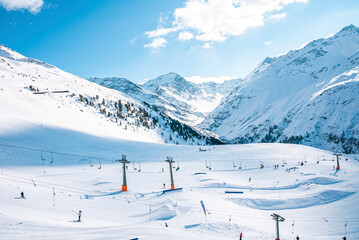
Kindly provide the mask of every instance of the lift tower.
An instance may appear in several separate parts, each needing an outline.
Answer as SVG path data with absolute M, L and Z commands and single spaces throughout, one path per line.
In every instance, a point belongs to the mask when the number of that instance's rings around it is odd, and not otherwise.
M 123 180 L 122 191 L 125 192 L 127 191 L 127 187 L 126 172 L 126 163 L 130 163 L 131 162 L 126 160 L 126 155 L 122 155 L 122 159 L 117 161 L 123 163 Z

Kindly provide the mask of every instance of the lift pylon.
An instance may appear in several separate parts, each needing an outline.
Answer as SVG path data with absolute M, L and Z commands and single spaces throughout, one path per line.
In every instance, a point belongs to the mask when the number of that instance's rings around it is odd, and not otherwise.
M 175 189 L 174 185 L 173 174 L 172 169 L 172 165 L 175 161 L 174 162 L 172 157 L 167 157 L 167 160 L 164 160 L 169 163 L 170 172 L 171 180 L 171 189 Z
M 127 155 L 122 155 L 122 159 L 117 161 L 123 163 L 123 180 L 122 191 L 125 192 L 127 191 L 127 187 L 126 172 L 126 163 L 130 163 L 130 161 L 127 161 L 126 156 Z

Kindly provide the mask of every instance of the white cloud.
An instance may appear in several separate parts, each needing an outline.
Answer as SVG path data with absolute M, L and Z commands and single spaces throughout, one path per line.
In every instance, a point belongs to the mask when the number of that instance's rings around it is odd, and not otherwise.
M 269 19 L 274 20 L 278 20 L 286 17 L 286 13 L 281 13 L 277 14 L 274 14 L 269 16 Z
M 185 31 L 184 32 L 180 32 L 178 36 L 178 40 L 183 41 L 190 40 L 194 38 L 194 37 L 193 33 Z
M 18 10 L 27 10 L 32 13 L 35 14 L 41 11 L 42 5 L 43 7 L 44 1 L 42 0 L 0 0 L 0 6 L 4 7 L 7 11 Z
M 269 45 L 272 44 L 272 41 L 268 41 L 264 42 L 265 45 Z
M 158 38 L 154 38 L 152 42 L 143 46 L 146 48 L 151 48 L 156 49 L 160 47 L 166 47 L 167 41 L 166 39 L 159 37 Z
M 158 28 L 157 30 L 149 31 L 145 32 L 146 35 L 150 38 L 155 38 L 168 35 L 170 33 L 174 32 L 178 30 L 178 28 Z
M 285 12 L 277 13 L 284 9 L 287 5 L 295 3 L 304 3 L 310 0 L 186 0 L 184 7 L 175 9 L 173 19 L 169 28 L 158 28 L 157 30 L 146 32 L 147 36 L 151 38 L 168 35 L 170 33 L 178 31 L 187 32 L 192 34 L 196 40 L 206 42 L 222 42 L 232 36 L 238 36 L 245 33 L 249 29 L 265 25 L 266 22 L 281 19 L 287 16 Z
M 202 48 L 209 49 L 213 47 L 213 44 L 211 43 L 206 43 L 202 45 Z

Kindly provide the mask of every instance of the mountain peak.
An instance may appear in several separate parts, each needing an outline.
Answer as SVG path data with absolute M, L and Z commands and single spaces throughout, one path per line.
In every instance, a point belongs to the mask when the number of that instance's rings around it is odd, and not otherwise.
M 349 25 L 343 28 L 339 31 L 339 33 L 348 32 L 354 32 L 359 33 L 359 28 L 352 24 L 350 25 Z
M 12 60 L 23 59 L 27 58 L 17 52 L 4 45 L 0 44 L 0 57 L 3 57 L 8 58 Z

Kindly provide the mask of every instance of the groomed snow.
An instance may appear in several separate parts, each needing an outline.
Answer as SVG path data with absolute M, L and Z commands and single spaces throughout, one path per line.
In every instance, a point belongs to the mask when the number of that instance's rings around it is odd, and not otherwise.
M 202 147 L 200 152 L 198 146 L 183 146 L 134 142 L 96 137 L 74 132 L 47 134 L 53 129 L 45 129 L 37 135 L 31 133 L 0 137 L 0 142 L 29 148 L 42 147 L 44 161 L 40 151 L 22 149 L 1 145 L 0 150 L 0 239 L 131 239 L 136 237 L 142 239 L 238 239 L 241 231 L 246 239 L 259 239 L 264 240 L 275 239 L 275 224 L 270 215 L 277 212 L 287 220 L 280 224 L 281 239 L 293 239 L 298 235 L 303 239 L 341 239 L 345 234 L 345 225 L 347 221 L 347 239 L 359 239 L 358 175 L 359 171 L 359 163 L 353 156 L 346 161 L 345 157 L 341 157 L 341 170 L 337 172 L 332 169 L 336 163 L 331 152 L 298 145 L 282 144 L 256 144 Z M 177 163 L 173 166 L 179 167 L 179 171 L 174 170 L 175 187 L 183 187 L 182 191 L 162 193 L 164 182 L 167 190 L 170 185 L 169 166 L 164 160 L 171 155 Z M 127 174 L 128 192 L 121 192 L 122 178 L 121 164 L 111 161 L 121 158 L 121 154 L 126 154 L 129 162 Z M 208 211 L 207 222 L 200 204 L 202 199 Z M 83 222 L 76 222 L 79 209 L 83 211 Z M 243 194 L 225 194 L 224 190 L 243 191 Z M 21 190 L 25 193 L 26 199 L 19 199 Z M 55 206 L 53 206 L 53 187 L 55 191 Z M 77 156 L 62 155 L 62 153 L 76 154 Z M 275 169 L 274 164 L 279 164 L 279 168 Z M 48 151 L 54 151 L 52 157 Z M 304 162 L 303 167 L 297 162 Z M 206 168 L 206 164 L 213 169 Z M 262 170 L 260 164 L 265 165 Z

